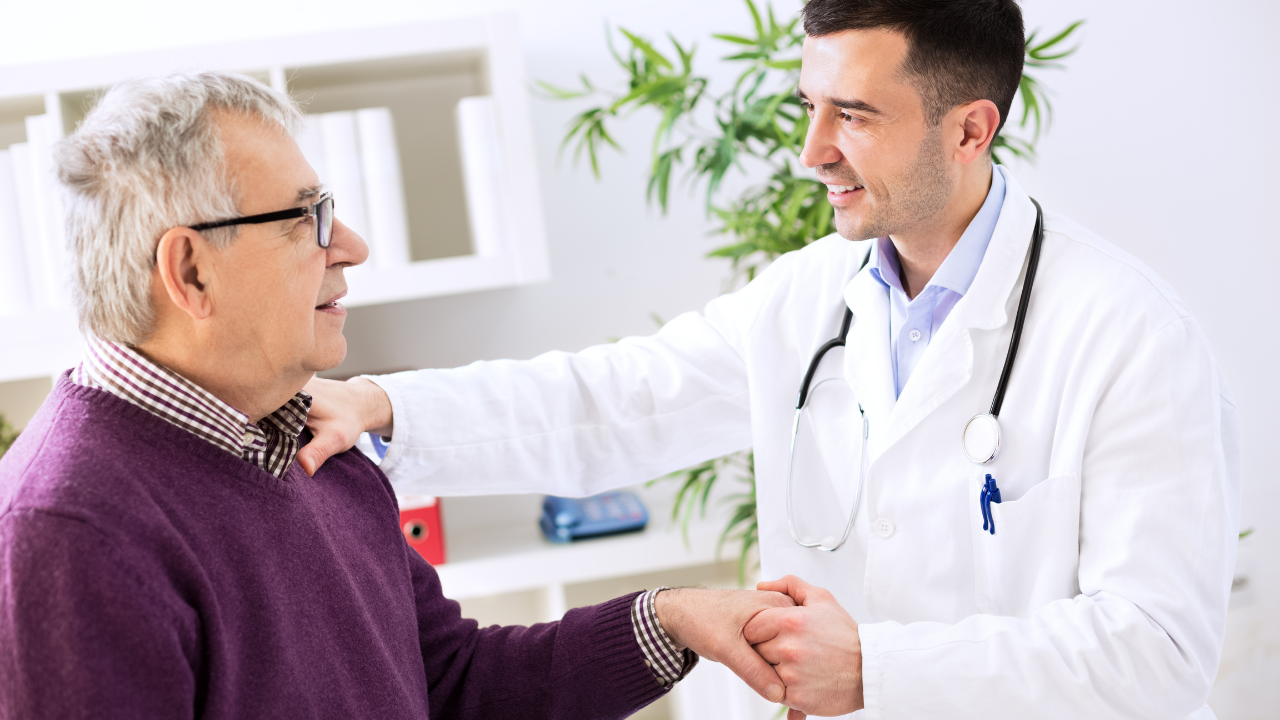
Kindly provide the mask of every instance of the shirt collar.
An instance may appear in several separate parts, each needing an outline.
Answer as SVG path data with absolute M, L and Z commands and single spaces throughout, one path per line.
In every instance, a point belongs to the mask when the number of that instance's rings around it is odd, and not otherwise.
M 927 285 L 926 289 L 931 286 L 951 290 L 962 296 L 967 293 L 977 273 L 998 221 L 1005 194 L 1006 183 L 999 166 L 993 164 L 990 190 L 983 204 L 958 241 Z M 900 263 L 896 249 L 889 237 L 876 238 L 873 254 L 868 265 L 873 277 L 886 286 L 904 293 L 900 278 Z
M 252 462 L 271 474 L 281 478 L 296 457 L 298 437 L 304 429 L 312 398 L 301 390 L 284 405 L 255 424 L 249 422 L 249 416 L 226 403 L 208 391 L 180 375 L 150 360 L 133 348 L 89 336 L 83 362 L 73 372 L 72 380 L 78 384 L 101 389 L 142 408 L 216 446 Z

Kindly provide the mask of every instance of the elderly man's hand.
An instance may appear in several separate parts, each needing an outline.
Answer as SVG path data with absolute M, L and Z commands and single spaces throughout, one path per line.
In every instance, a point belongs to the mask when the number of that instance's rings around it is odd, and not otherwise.
M 744 626 L 763 611 L 794 606 L 794 601 L 786 595 L 776 592 L 687 588 L 679 588 L 658 593 L 654 601 L 655 609 L 663 629 L 674 642 L 690 648 L 703 658 L 724 664 L 763 697 L 773 702 L 782 702 L 786 696 L 786 687 L 773 668 L 753 650 L 744 636 Z
M 384 391 L 374 383 L 364 378 L 357 377 L 345 382 L 313 378 L 303 389 L 314 398 L 306 423 L 314 438 L 298 452 L 297 459 L 303 470 L 311 477 L 327 459 L 354 446 L 362 433 L 366 431 L 376 432 L 389 437 L 392 431 L 392 413 L 390 401 Z
M 787 576 L 778 580 L 758 583 L 758 590 L 784 592 L 800 606 L 766 610 L 754 616 L 745 628 L 744 635 L 760 655 L 771 664 L 787 687 L 785 704 L 789 707 L 788 720 L 802 720 L 808 714 L 823 716 L 837 716 L 863 709 L 862 658 L 857 624 L 828 591 L 811 585 L 793 576 Z

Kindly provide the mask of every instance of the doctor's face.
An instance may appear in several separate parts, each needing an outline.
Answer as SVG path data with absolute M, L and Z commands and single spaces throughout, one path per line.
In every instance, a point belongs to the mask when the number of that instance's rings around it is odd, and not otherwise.
M 847 31 L 804 40 L 799 93 L 811 120 L 801 160 L 806 167 L 815 168 L 819 179 L 828 186 L 828 198 L 834 208 L 836 228 L 845 239 L 856 240 L 907 233 L 917 227 L 925 227 L 946 205 L 956 184 L 956 174 L 944 155 L 941 125 L 929 126 L 920 94 L 901 68 L 909 46 L 903 34 L 880 29 Z

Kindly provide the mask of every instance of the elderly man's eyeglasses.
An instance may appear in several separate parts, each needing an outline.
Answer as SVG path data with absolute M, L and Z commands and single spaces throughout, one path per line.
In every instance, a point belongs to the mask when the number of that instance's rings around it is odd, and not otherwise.
M 260 224 L 310 216 L 315 220 L 316 242 L 322 248 L 328 248 L 331 241 L 334 212 L 334 201 L 331 193 L 323 193 L 317 202 L 310 205 L 268 213 L 193 225 L 191 229 L 201 231 L 221 227 L 243 224 Z

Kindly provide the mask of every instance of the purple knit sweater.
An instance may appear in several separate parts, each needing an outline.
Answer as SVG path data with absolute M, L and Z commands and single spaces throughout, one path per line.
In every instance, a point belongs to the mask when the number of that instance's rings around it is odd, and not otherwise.
M 407 546 L 400 530 L 394 495 L 384 475 L 356 451 L 336 456 L 310 479 L 294 464 L 282 480 L 102 390 L 73 385 L 64 377 L 0 465 L 0 718 L 428 718 L 625 718 L 665 692 L 643 661 L 629 618 L 632 596 L 568 612 L 560 623 L 480 629 L 443 596 L 436 572 Z

